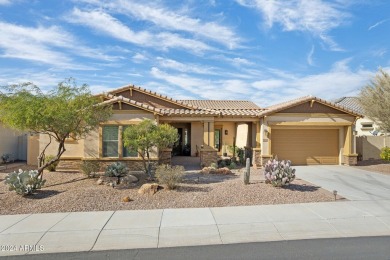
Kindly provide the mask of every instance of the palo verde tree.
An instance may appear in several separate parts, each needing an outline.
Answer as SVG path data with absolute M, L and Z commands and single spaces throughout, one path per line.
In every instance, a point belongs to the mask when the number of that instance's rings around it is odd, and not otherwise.
M 151 178 L 153 177 L 151 173 L 151 157 L 150 155 L 154 148 L 158 150 L 158 156 L 160 159 L 162 149 L 172 147 L 174 143 L 178 140 L 178 136 L 177 129 L 167 124 L 156 125 L 154 122 L 148 119 L 146 119 L 137 125 L 133 125 L 125 129 L 123 136 L 124 145 L 129 149 L 136 150 L 142 159 L 145 173 Z
M 42 179 L 43 170 L 47 167 L 59 161 L 62 154 L 66 151 L 65 146 L 65 140 L 70 136 L 76 140 L 84 138 L 87 134 L 96 129 L 100 122 L 105 121 L 111 116 L 111 106 L 107 105 L 99 104 L 100 101 L 98 97 L 92 95 L 87 85 L 77 86 L 75 80 L 71 78 L 60 83 L 53 89 L 45 93 L 32 83 L 26 83 L 2 87 L 0 94 L 0 121 L 5 125 L 12 128 L 48 136 L 49 140 L 48 144 L 42 149 L 38 159 L 38 175 Z M 56 155 L 49 161 L 45 162 L 45 152 L 54 139 L 58 146 Z
M 381 69 L 379 71 L 369 84 L 364 87 L 361 91 L 359 95 L 359 101 L 367 116 L 375 120 L 383 132 L 390 132 L 390 75 Z

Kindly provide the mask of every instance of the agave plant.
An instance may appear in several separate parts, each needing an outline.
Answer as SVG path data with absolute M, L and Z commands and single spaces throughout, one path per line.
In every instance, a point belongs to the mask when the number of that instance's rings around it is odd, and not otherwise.
M 107 167 L 105 172 L 105 176 L 114 177 L 118 177 L 118 178 L 126 175 L 129 171 L 129 170 L 125 164 L 120 162 L 114 162 Z
M 266 183 L 269 183 L 276 187 L 280 187 L 289 185 L 295 178 L 295 171 L 296 170 L 291 167 L 291 161 L 289 160 L 285 160 L 279 161 L 275 159 L 271 160 L 270 160 L 266 163 L 264 171 L 264 175 Z

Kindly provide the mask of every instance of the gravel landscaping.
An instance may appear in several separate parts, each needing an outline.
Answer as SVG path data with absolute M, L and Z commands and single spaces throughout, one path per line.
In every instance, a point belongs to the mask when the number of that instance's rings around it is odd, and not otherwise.
M 138 189 L 145 181 L 144 175 L 137 175 L 141 181 L 132 188 L 120 189 L 96 184 L 97 178 L 89 179 L 79 172 L 45 172 L 44 177 L 47 181 L 44 187 L 32 195 L 22 197 L 13 192 L 8 191 L 8 187 L 3 182 L 7 174 L 0 172 L 0 214 L 14 214 L 60 212 L 91 211 L 156 209 L 169 208 L 186 208 L 217 207 L 247 205 L 276 204 L 316 202 L 330 201 L 335 200 L 333 194 L 298 178 L 288 188 L 276 188 L 263 182 L 261 170 L 251 169 L 251 182 L 248 186 L 243 184 L 242 175 L 243 170 L 235 170 L 233 175 L 201 175 L 196 172 L 187 172 L 185 180 L 176 190 L 161 189 L 154 195 L 138 194 Z M 131 202 L 122 202 L 122 197 L 130 196 Z
M 378 172 L 384 174 L 390 175 L 390 163 L 386 161 L 382 160 L 378 159 L 380 160 L 372 160 L 358 161 L 358 162 L 357 166 L 352 166 L 354 167 L 365 170 Z

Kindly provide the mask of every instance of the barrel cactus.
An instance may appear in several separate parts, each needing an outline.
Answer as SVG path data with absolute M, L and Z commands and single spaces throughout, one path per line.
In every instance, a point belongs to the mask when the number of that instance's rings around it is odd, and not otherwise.
M 38 171 L 34 170 L 26 171 L 19 169 L 19 171 L 18 172 L 14 171 L 14 172 L 8 174 L 8 175 L 5 179 L 5 184 L 9 184 L 9 190 L 15 190 L 16 193 L 23 196 L 33 193 L 36 189 L 40 189 L 44 184 L 46 180 L 42 180 L 38 175 Z
M 295 171 L 296 170 L 291 167 L 291 161 L 287 160 L 286 162 L 285 160 L 279 161 L 275 159 L 268 161 L 265 166 L 264 172 L 265 182 L 271 184 L 276 187 L 280 187 L 289 185 L 295 178 Z

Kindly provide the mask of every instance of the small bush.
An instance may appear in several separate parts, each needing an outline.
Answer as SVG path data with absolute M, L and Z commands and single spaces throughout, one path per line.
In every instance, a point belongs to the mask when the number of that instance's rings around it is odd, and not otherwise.
M 386 147 L 388 146 L 385 147 L 381 149 L 381 153 L 380 155 L 381 159 L 385 160 L 390 161 L 390 147 Z
M 82 161 L 81 166 L 80 164 L 80 169 L 83 173 L 84 174 L 89 178 L 93 178 L 97 176 L 97 173 L 100 169 L 100 163 L 97 161 L 92 161 L 88 160 L 86 161 Z
M 291 169 L 291 161 L 287 160 L 288 161 L 278 161 L 274 159 L 275 160 L 270 160 L 266 163 L 264 171 L 264 175 L 266 182 L 267 183 L 271 183 L 273 186 L 278 187 L 286 186 L 290 184 L 295 178 L 295 169 Z
M 156 172 L 156 177 L 159 183 L 163 185 L 166 185 L 167 189 L 171 190 L 176 188 L 178 183 L 182 181 L 184 174 L 184 167 L 182 166 L 161 165 L 157 167 Z
M 10 155 L 11 154 L 6 153 L 2 155 L 1 158 L 3 164 L 6 164 L 8 161 L 9 163 Z
M 46 167 L 46 169 L 50 171 L 51 172 L 56 171 L 56 169 L 59 163 L 59 161 L 56 161 L 56 162 Z M 56 157 L 52 155 L 47 155 L 49 156 L 45 156 L 44 164 L 45 163 L 46 163 L 50 161 Z
M 236 169 L 237 167 L 236 163 L 235 162 L 231 162 L 229 166 L 227 167 L 230 169 Z
M 219 168 L 218 167 L 217 163 L 211 163 L 210 167 L 215 169 Z
M 221 160 L 218 165 L 218 168 L 223 168 L 227 166 L 227 165 L 225 161 L 226 160 Z
M 120 162 L 114 162 L 107 167 L 105 172 L 105 176 L 112 177 L 121 177 L 127 175 L 127 174 L 129 171 L 129 170 L 125 164 Z
M 33 193 L 36 189 L 40 189 L 44 184 L 47 180 L 41 180 L 38 176 L 38 171 L 34 170 L 28 171 L 24 171 L 20 169 L 19 170 L 18 172 L 14 171 L 13 173 L 9 173 L 6 178 L 4 183 L 9 185 L 9 189 L 10 191 L 15 190 L 16 193 L 23 196 Z

